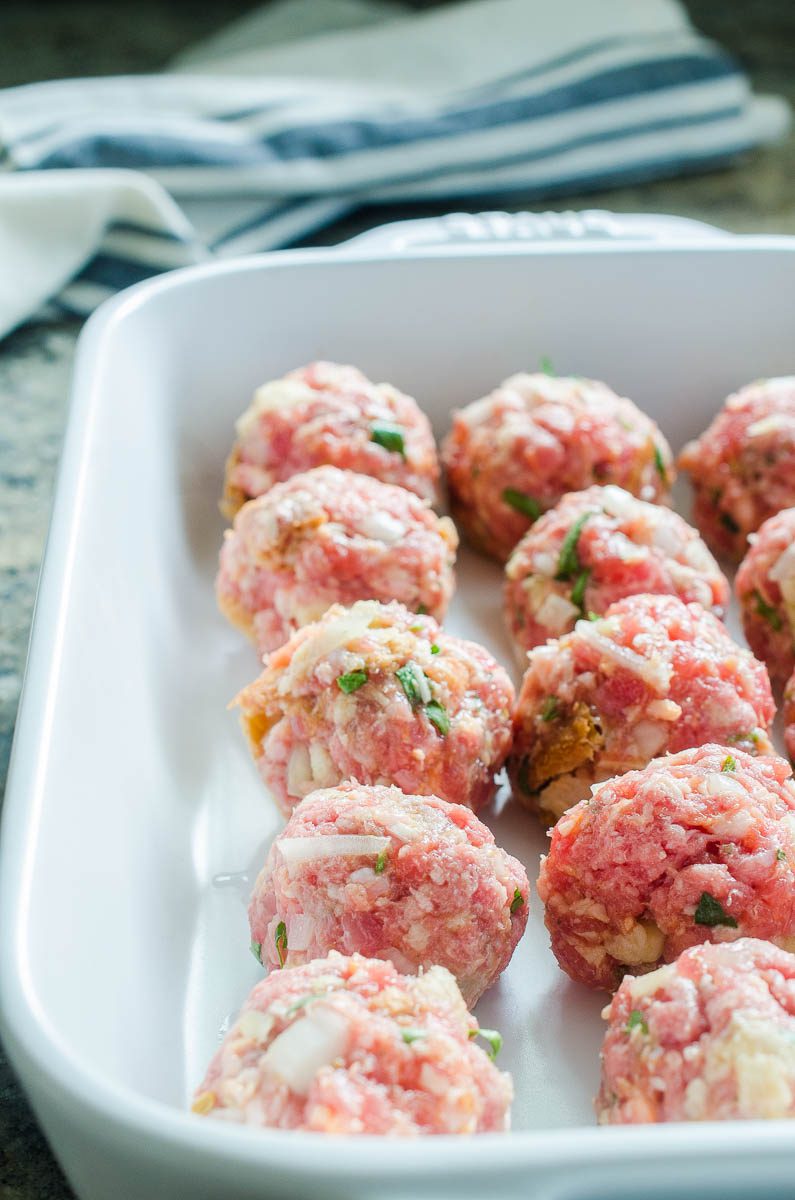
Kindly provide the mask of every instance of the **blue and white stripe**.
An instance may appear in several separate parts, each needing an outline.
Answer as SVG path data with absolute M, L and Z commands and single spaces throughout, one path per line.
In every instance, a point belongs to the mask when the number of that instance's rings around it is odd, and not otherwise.
M 264 46 L 259 73 L 243 76 L 233 72 L 251 68 L 251 46 L 241 61 L 214 59 L 207 74 L 174 72 L 157 76 L 55 81 L 0 92 L 0 229 L 4 197 L 24 182 L 41 189 L 68 173 L 76 180 L 105 179 L 109 197 L 91 250 L 57 298 L 70 311 L 85 313 L 112 292 L 155 273 L 218 255 L 238 255 L 286 245 L 363 203 L 495 196 L 520 192 L 529 200 L 713 166 L 783 133 L 788 117 L 782 101 L 754 96 L 742 71 L 725 52 L 693 31 L 673 0 L 555 0 L 479 0 L 309 41 L 303 58 L 301 45 Z M 146 177 L 146 197 L 141 203 L 131 171 Z M 125 188 L 112 183 L 124 172 Z

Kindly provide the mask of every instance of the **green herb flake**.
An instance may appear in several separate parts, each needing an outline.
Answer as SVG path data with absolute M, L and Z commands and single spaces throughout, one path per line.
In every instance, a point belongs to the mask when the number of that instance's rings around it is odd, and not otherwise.
M 556 376 L 556 372 L 550 358 L 547 356 L 541 356 L 539 360 L 539 368 L 542 373 L 552 377 Z
M 430 649 L 431 655 L 435 655 L 439 654 L 440 648 L 438 644 L 432 642 Z
M 630 1033 L 637 1028 L 645 1035 L 649 1033 L 648 1025 L 641 1011 L 637 1010 L 632 1010 L 626 1024 L 626 1030 Z
M 263 965 L 261 956 L 262 944 L 254 940 L 250 940 L 250 950 L 253 955 L 260 964 Z
M 425 1038 L 427 1035 L 425 1031 L 412 1028 L 405 1028 L 401 1030 L 401 1037 L 404 1043 L 409 1045 L 418 1040 Z
M 759 590 L 755 590 L 754 595 L 756 599 L 756 610 L 757 614 L 767 621 L 775 631 L 780 631 L 782 627 L 782 623 L 780 615 L 774 606 L 769 604 L 762 595 Z
M 587 619 L 591 622 L 595 622 L 601 619 L 599 614 L 590 610 L 587 615 Z
M 276 927 L 274 939 L 280 967 L 284 967 L 288 945 L 287 932 L 284 921 L 280 921 Z
M 410 662 L 397 669 L 395 673 L 412 708 L 420 706 L 423 702 L 424 691 L 422 674 L 417 666 Z
M 695 924 L 712 927 L 720 925 L 735 928 L 739 927 L 736 919 L 727 913 L 719 902 L 709 892 L 702 892 L 694 916 Z
M 786 861 L 787 857 L 786 853 L 783 849 L 779 848 L 776 851 L 776 859 L 779 861 Z
M 441 736 L 446 736 L 450 729 L 450 721 L 449 716 L 444 706 L 435 700 L 431 700 L 425 707 L 425 711 L 428 718 L 435 727 Z
M 557 573 L 555 577 L 557 581 L 565 581 L 570 579 L 583 569 L 579 559 L 577 549 L 579 538 L 583 528 L 588 519 L 594 514 L 591 510 L 580 516 L 570 528 L 563 541 L 559 557 Z
M 658 445 L 654 444 L 654 465 L 662 481 L 667 483 L 667 471 L 664 459 L 661 451 Z
M 542 510 L 540 504 L 532 496 L 513 488 L 505 488 L 502 493 L 502 500 L 532 522 L 536 521 L 541 516 Z
M 519 888 L 517 887 L 514 892 L 510 907 L 510 911 L 512 915 L 526 903 Z
M 737 769 L 737 761 L 732 755 L 728 755 L 724 760 L 721 767 L 721 771 L 724 773 L 732 772 Z
M 297 1000 L 288 1007 L 285 1012 L 285 1017 L 290 1017 L 314 1000 L 318 998 L 318 993 L 310 993 Z
M 736 520 L 728 513 L 722 511 L 719 515 L 720 522 L 730 533 L 737 535 L 740 531 L 740 527 Z
M 355 692 L 367 682 L 368 676 L 368 672 L 364 669 L 357 669 L 337 677 L 336 681 L 338 686 L 344 693 L 349 694 Z
M 503 1045 L 503 1040 L 502 1036 L 497 1030 L 482 1028 L 468 1031 L 470 1040 L 481 1036 L 488 1044 L 490 1048 L 487 1056 L 493 1061 L 496 1059 Z
M 585 591 L 591 574 L 591 570 L 587 568 L 580 571 L 575 582 L 571 592 L 571 603 L 577 606 L 584 613 L 584 601 Z
M 427 606 L 423 603 L 421 603 L 417 606 L 416 611 L 417 615 L 426 615 L 428 611 Z
M 387 850 L 385 849 L 378 854 L 374 867 L 374 872 L 378 875 L 384 872 L 387 861 Z
M 399 426 L 391 425 L 385 424 L 375 424 L 371 426 L 370 440 L 379 445 L 387 451 L 397 453 L 406 459 L 404 436 L 403 430 Z
M 548 696 L 545 700 L 540 713 L 541 719 L 546 722 L 552 721 L 558 717 L 559 713 L 558 700 L 556 696 Z

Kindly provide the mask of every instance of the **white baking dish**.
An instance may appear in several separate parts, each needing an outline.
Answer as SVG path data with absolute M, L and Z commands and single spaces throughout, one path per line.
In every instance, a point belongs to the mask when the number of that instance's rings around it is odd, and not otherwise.
M 180 272 L 134 289 L 103 308 L 81 337 L 70 420 L 41 587 L 3 828 L 0 970 L 3 1030 L 9 1051 L 56 1153 L 82 1200 L 130 1200 L 242 1198 L 542 1197 L 546 1200 L 793 1193 L 795 1142 L 792 1123 L 597 1129 L 592 1116 L 603 999 L 566 982 L 549 953 L 537 901 L 526 935 L 504 980 L 478 1007 L 482 1022 L 505 1033 L 504 1063 L 516 1077 L 515 1133 L 464 1140 L 358 1141 L 246 1130 L 190 1116 L 184 1108 L 222 1029 L 259 973 L 248 949 L 243 872 L 255 870 L 279 822 L 255 775 L 227 700 L 256 672 L 255 656 L 216 614 L 211 584 L 222 527 L 216 504 L 233 421 L 258 382 L 315 356 L 349 361 L 416 394 L 442 432 L 452 407 L 477 397 L 506 375 L 547 355 L 560 371 L 604 377 L 656 417 L 676 448 L 702 428 L 728 390 L 754 377 L 794 370 L 795 240 L 716 238 L 707 233 L 673 245 L 513 240 L 389 253 L 364 244 L 337 252 L 303 251 Z M 483 639 L 507 665 L 511 661 L 499 618 L 499 570 L 465 552 L 449 628 Z M 530 817 L 510 810 L 492 820 L 497 837 L 533 870 L 545 840 Z

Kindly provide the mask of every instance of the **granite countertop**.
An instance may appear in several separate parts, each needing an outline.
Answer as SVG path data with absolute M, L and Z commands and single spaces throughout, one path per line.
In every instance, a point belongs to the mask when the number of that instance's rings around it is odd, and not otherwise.
M 79 322 L 28 325 L 0 343 L 0 601 L 0 790 L 4 785 L 41 555 L 47 527 L 54 478 L 67 411 L 68 388 Z M 84 0 L 60 6 L 52 0 L 32 6 L 22 0 L 6 0 L 0 12 L 0 87 L 44 77 L 157 69 L 173 52 L 251 7 L 245 0 L 223 0 L 213 6 L 180 5 L 160 0 L 141 0 L 135 7 L 118 6 L 110 23 L 102 0 Z M 795 133 L 784 145 L 759 152 L 725 170 L 642 186 L 561 198 L 555 208 L 599 207 L 621 211 L 667 212 L 702 219 L 736 232 L 795 232 Z M 712 0 L 690 0 L 688 5 L 698 26 L 742 58 L 758 90 L 786 94 L 795 105 L 795 77 L 791 69 L 795 40 L 795 7 L 787 0 L 749 0 L 741 5 L 715 5 Z M 0 1200 L 66 1200 L 73 1195 L 48 1149 L 3 1057 L 0 1053 Z M 386 220 L 440 212 L 438 207 L 367 209 L 325 231 L 315 242 L 333 243 Z M 511 208 L 540 207 L 516 201 Z

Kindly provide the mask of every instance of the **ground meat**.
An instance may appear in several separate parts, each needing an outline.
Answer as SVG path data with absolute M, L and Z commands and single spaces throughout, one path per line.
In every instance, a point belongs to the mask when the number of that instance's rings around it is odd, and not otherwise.
M 400 975 L 391 962 L 330 953 L 328 958 L 269 975 L 252 990 L 239 1017 L 214 1057 L 193 1101 L 194 1113 L 252 1126 L 341 1134 L 426 1135 L 490 1132 L 507 1130 L 513 1090 L 509 1075 L 500 1072 L 477 1041 L 478 1023 L 468 1012 L 453 977 L 443 967 L 434 967 L 418 977 Z M 495 1034 L 485 1031 L 493 1045 Z
M 236 424 L 237 438 L 227 463 L 222 512 L 231 519 L 245 501 L 262 494 L 278 482 L 317 466 L 327 464 L 353 470 L 406 488 L 431 502 L 435 499 L 439 468 L 435 444 L 428 419 L 413 400 L 388 384 L 374 384 L 355 367 L 317 361 L 257 389 L 251 405 Z
M 602 1050 L 602 1082 L 595 1106 L 601 1124 L 636 1124 L 653 1122 L 795 1118 L 795 956 L 765 942 L 746 937 L 730 944 L 704 945 L 686 950 L 676 962 L 641 978 L 626 978 L 603 1015 L 609 1023 Z
M 698 602 L 721 616 L 728 605 L 730 594 L 728 582 L 696 531 L 669 508 L 639 500 L 617 486 L 611 485 L 568 494 L 534 524 L 514 550 L 506 566 L 504 601 L 506 621 L 522 660 L 525 651 L 572 630 L 577 619 L 592 614 L 602 615 L 612 603 L 639 593 L 672 594 L 687 602 Z
M 758 529 L 765 520 L 785 508 L 795 505 L 795 380 L 795 376 L 756 381 L 728 398 L 724 406 L 701 437 L 684 447 L 678 464 L 691 474 L 695 497 L 694 516 L 699 529 L 715 551 L 737 561 L 746 551 L 748 535 Z
M 606 782 L 562 817 L 551 834 L 551 844 L 537 883 L 553 950 L 562 968 L 574 979 L 593 987 L 615 989 L 628 968 L 638 973 L 675 959 L 686 947 L 706 941 L 727 941 L 746 935 L 766 938 L 788 948 L 795 947 L 795 790 L 788 763 L 776 756 L 755 758 L 729 746 L 707 745 L 653 761 L 646 768 Z
M 557 503 L 566 492 L 581 490 L 595 484 L 614 483 L 645 500 L 666 500 L 674 474 L 671 452 L 658 427 L 629 400 L 619 397 L 603 383 L 579 378 L 560 378 L 543 374 L 520 374 L 507 379 L 495 392 L 457 412 L 442 449 L 454 513 L 473 545 L 504 561 L 534 520 Z
M 735 584 L 736 594 L 740 604 L 745 635 L 756 656 L 766 662 L 769 672 L 776 683 L 783 684 L 795 669 L 795 508 L 789 508 L 766 520 L 757 532 L 749 535 L 750 547 L 737 573 Z
M 791 761 L 795 762 L 795 671 L 784 688 L 783 718 L 784 724 L 784 737 L 787 753 Z
M 522 865 L 495 844 L 492 834 L 469 809 L 431 796 L 408 796 L 395 787 L 368 786 L 347 782 L 337 788 L 314 791 L 296 807 L 283 833 L 274 842 L 256 883 L 249 908 L 252 945 L 261 961 L 272 968 L 300 966 L 333 950 L 392 960 L 401 971 L 412 972 L 435 965 L 444 966 L 455 975 L 466 1003 L 472 1007 L 506 967 L 527 922 L 528 879 Z
M 579 620 L 573 632 L 531 651 L 514 718 L 514 742 L 508 766 L 516 798 L 550 821 L 588 794 L 593 783 L 644 765 L 657 755 L 713 742 L 730 744 L 754 754 L 773 753 L 769 733 L 775 712 L 767 670 L 748 652 L 733 642 L 721 621 L 697 604 L 685 604 L 675 596 L 631 596 L 611 606 L 600 620 Z
M 238 696 L 243 722 L 261 776 L 285 814 L 310 791 L 352 778 L 368 784 L 393 784 L 410 794 L 433 795 L 477 809 L 493 794 L 495 776 L 509 749 L 514 691 L 506 672 L 483 647 L 443 632 L 431 617 L 412 614 L 402 604 L 360 600 L 350 608 L 333 605 L 320 621 L 304 627 L 267 659 L 264 673 Z
M 427 503 L 409 491 L 364 475 L 325 466 L 294 476 L 247 504 L 235 515 L 234 528 L 225 534 L 216 589 L 219 606 L 228 619 L 254 639 L 261 654 L 280 646 L 296 629 L 320 617 L 335 601 L 348 605 L 359 599 L 398 600 L 413 611 L 427 612 L 441 621 L 454 589 L 453 567 L 459 538 L 449 517 L 437 517 Z

